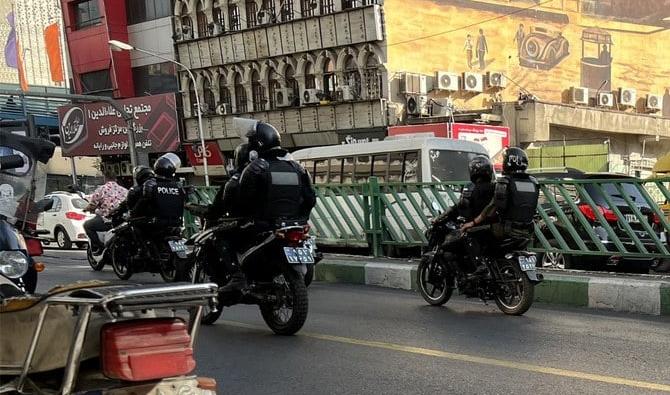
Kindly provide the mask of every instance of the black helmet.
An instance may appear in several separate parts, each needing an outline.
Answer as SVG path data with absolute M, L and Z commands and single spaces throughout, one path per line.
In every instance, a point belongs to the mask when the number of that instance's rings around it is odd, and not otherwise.
M 262 122 L 258 122 L 253 130 L 249 131 L 246 135 L 248 139 L 250 150 L 254 150 L 260 153 L 266 152 L 274 148 L 281 148 L 281 138 L 279 133 L 275 127 L 267 123 Z
M 141 165 L 139 165 L 134 168 L 133 173 L 133 177 L 139 186 L 140 185 L 141 185 L 150 178 L 155 176 L 153 171 L 152 170 L 152 169 L 147 166 Z
M 470 179 L 474 182 L 478 179 L 482 178 L 487 181 L 491 181 L 494 177 L 494 170 L 493 165 L 489 158 L 483 155 L 479 155 L 470 160 L 469 167 Z
M 166 153 L 157 159 L 154 164 L 154 172 L 158 175 L 162 177 L 168 178 L 172 178 L 175 174 L 176 170 L 181 166 L 181 161 L 177 155 L 173 153 Z
M 503 174 L 507 175 L 517 173 L 525 173 L 528 167 L 529 163 L 528 157 L 524 150 L 520 148 L 516 147 L 510 147 L 505 150 L 503 157 Z
M 234 164 L 236 170 L 241 170 L 251 161 L 249 156 L 250 152 L 248 143 L 242 143 L 235 148 L 234 155 Z

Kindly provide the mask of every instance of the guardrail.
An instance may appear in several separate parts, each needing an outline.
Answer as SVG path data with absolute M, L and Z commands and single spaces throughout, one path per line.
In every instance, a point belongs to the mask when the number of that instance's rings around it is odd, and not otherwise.
M 666 237 L 670 232 L 670 221 L 651 196 L 650 190 L 670 201 L 670 192 L 664 184 L 670 182 L 670 178 L 648 180 L 620 179 L 613 178 L 593 180 L 545 180 L 540 182 L 541 192 L 531 250 L 541 252 L 550 251 L 576 255 L 613 255 L 628 258 L 662 258 L 670 255 Z M 450 207 L 457 201 L 466 182 L 448 183 L 414 183 L 410 184 L 390 183 L 380 184 L 374 176 L 365 184 L 316 185 L 317 203 L 311 215 L 312 232 L 320 244 L 344 247 L 367 247 L 374 256 L 381 256 L 385 247 L 400 248 L 421 246 L 427 243 L 424 233 L 432 218 Z M 217 189 L 198 187 L 191 197 L 191 202 L 210 203 Z M 191 233 L 198 228 L 188 212 L 186 218 L 187 232 Z

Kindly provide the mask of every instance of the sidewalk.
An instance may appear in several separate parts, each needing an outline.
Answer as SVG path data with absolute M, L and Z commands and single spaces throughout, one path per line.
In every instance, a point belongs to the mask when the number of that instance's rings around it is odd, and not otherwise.
M 642 314 L 661 315 L 670 315 L 670 276 L 625 275 L 605 273 L 571 272 L 540 270 L 544 276 L 544 281 L 535 288 L 535 300 L 544 303 L 575 306 Z M 412 261 L 391 259 L 340 255 L 326 255 L 323 261 L 316 266 L 316 281 L 371 285 L 410 290 L 416 290 L 416 275 L 418 259 Z

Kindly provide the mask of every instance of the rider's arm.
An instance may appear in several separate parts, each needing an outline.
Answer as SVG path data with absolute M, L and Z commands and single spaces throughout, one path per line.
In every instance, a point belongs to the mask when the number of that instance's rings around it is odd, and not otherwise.
M 316 194 L 312 185 L 311 180 L 309 174 L 306 170 L 302 169 L 301 173 L 302 195 L 303 199 L 301 207 L 301 213 L 304 217 L 308 217 L 311 211 L 316 204 Z

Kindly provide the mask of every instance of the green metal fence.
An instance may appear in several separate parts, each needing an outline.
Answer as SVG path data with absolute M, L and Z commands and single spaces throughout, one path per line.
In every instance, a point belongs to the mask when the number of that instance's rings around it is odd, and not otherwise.
M 670 182 L 670 178 L 640 181 L 629 179 L 578 180 L 547 180 L 540 183 L 541 195 L 538 207 L 534 241 L 531 249 L 538 251 L 553 251 L 579 255 L 612 255 L 634 258 L 664 257 L 669 255 L 665 234 L 670 233 L 670 223 L 650 194 L 651 190 L 670 200 L 670 193 L 664 183 Z M 317 203 L 311 215 L 312 231 L 320 244 L 344 247 L 369 247 L 374 256 L 382 255 L 384 245 L 402 248 L 425 245 L 424 231 L 430 224 L 430 220 L 454 204 L 458 199 L 465 182 L 445 184 L 427 183 L 380 183 L 372 176 L 366 184 L 316 185 Z M 190 198 L 193 202 L 210 203 L 216 189 L 197 188 Z M 190 216 L 186 219 L 188 233 L 195 231 L 198 227 Z

